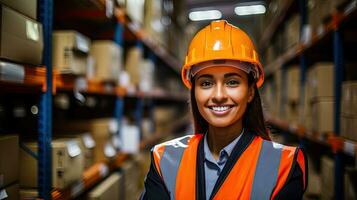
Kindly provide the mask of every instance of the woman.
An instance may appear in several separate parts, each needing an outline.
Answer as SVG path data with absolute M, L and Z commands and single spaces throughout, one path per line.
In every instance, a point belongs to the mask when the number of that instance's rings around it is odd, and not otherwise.
M 186 200 L 197 199 L 240 199 L 244 200 L 249 199 L 261 200 L 270 199 L 301 199 L 306 187 L 306 163 L 304 154 L 299 148 L 286 146 L 272 142 L 265 126 L 258 89 L 264 83 L 264 72 L 253 44 L 249 37 L 241 30 L 223 20 L 214 21 L 197 33 L 191 42 L 182 71 L 182 78 L 184 83 L 191 91 L 191 105 L 195 128 L 195 134 L 186 136 L 157 145 L 152 150 L 152 163 L 145 181 L 145 190 L 142 195 L 141 199 L 182 199 Z

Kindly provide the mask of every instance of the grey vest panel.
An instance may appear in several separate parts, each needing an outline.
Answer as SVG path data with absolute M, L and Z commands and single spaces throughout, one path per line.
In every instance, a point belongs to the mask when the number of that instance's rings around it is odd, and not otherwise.
M 187 147 L 188 141 L 192 136 L 193 135 L 188 135 L 190 136 L 185 136 L 165 143 L 165 147 L 162 158 L 161 157 L 160 164 L 160 168 L 165 184 L 167 188 L 170 193 L 170 198 L 175 200 L 176 179 L 179 167 L 184 151 Z
M 257 163 L 251 193 L 251 200 L 269 200 L 273 190 L 274 190 L 277 180 L 283 146 L 279 144 L 269 141 L 264 140 L 261 149 Z

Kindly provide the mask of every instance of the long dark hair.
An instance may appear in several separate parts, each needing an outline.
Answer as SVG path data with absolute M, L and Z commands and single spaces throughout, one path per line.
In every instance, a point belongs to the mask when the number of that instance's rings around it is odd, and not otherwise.
M 267 140 L 270 140 L 268 129 L 267 129 L 263 113 L 260 95 L 254 78 L 251 72 L 248 76 L 248 85 L 249 87 L 253 86 L 255 91 L 254 97 L 252 101 L 248 104 L 245 112 L 243 118 L 243 126 L 247 132 L 253 133 Z M 195 133 L 207 133 L 209 125 L 207 121 L 203 118 L 199 112 L 196 101 L 195 96 L 195 86 L 194 88 L 195 82 L 194 78 L 195 77 L 191 78 L 192 88 L 190 94 L 190 98 L 191 110 L 193 117 L 194 123 Z

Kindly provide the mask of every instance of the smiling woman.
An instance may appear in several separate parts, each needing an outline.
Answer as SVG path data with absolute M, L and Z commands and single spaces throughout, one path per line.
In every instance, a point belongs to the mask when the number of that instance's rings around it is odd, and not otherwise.
M 307 164 L 304 154 L 300 148 L 286 146 L 270 141 L 269 132 L 265 125 L 258 88 L 264 83 L 264 72 L 253 44 L 248 36 L 241 30 L 224 21 L 212 21 L 211 24 L 198 32 L 191 42 L 182 72 L 183 83 L 191 90 L 191 107 L 195 130 L 194 134 L 175 139 L 155 146 L 152 150 L 152 164 L 145 181 L 145 190 L 142 195 L 141 199 L 183 199 L 187 200 L 196 199 L 252 199 L 256 200 L 277 199 L 301 199 L 306 187 L 307 176 L 306 172 Z

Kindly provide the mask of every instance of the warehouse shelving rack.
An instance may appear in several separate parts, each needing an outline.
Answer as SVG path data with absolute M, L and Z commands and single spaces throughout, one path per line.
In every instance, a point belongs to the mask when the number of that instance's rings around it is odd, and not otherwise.
M 308 54 L 310 50 L 321 44 L 331 42 L 331 48 L 333 49 L 334 77 L 335 81 L 334 86 L 335 101 L 334 108 L 335 112 L 334 117 L 334 132 L 326 134 L 312 132 L 306 129 L 303 125 L 295 123 L 291 123 L 273 116 L 267 115 L 267 122 L 281 130 L 294 134 L 300 139 L 300 145 L 304 146 L 304 139 L 327 146 L 331 149 L 334 154 L 335 164 L 334 187 L 335 199 L 339 200 L 344 198 L 344 166 L 343 155 L 348 155 L 353 157 L 357 157 L 357 142 L 340 137 L 340 102 L 341 95 L 344 65 L 344 56 L 343 45 L 344 41 L 340 29 L 348 23 L 353 26 L 353 22 L 357 17 L 357 2 L 354 0 L 349 2 L 347 6 L 341 11 L 335 12 L 331 14 L 330 22 L 326 24 L 323 31 L 317 35 L 312 36 L 311 42 L 307 43 L 300 43 L 290 49 L 283 54 L 279 56 L 271 63 L 267 64 L 266 77 L 270 79 L 277 70 L 282 69 L 283 74 L 286 70 L 286 65 L 295 62 L 299 62 L 300 70 L 300 103 L 304 98 L 304 92 L 307 64 Z M 277 29 L 283 22 L 292 6 L 296 6 L 291 1 L 287 1 L 284 6 L 281 13 L 273 19 L 273 22 L 266 28 L 260 44 L 266 48 L 268 43 Z M 300 24 L 300 34 L 302 28 L 307 22 L 307 0 L 299 0 Z
M 27 66 L 18 64 L 24 71 L 24 79 L 20 82 L 0 79 L 0 90 L 12 93 L 26 93 L 33 92 L 40 94 L 38 122 L 38 153 L 34 154 L 38 160 L 38 194 L 40 199 L 69 199 L 77 197 L 102 180 L 112 171 L 121 166 L 121 164 L 131 156 L 120 152 L 113 161 L 108 163 L 96 163 L 84 172 L 81 179 L 69 187 L 62 190 L 52 189 L 51 156 L 52 126 L 53 120 L 52 99 L 57 92 L 72 92 L 76 86 L 77 76 L 59 74 L 56 70 L 52 68 L 52 34 L 54 18 L 54 0 L 38 0 L 38 17 L 43 27 L 44 44 L 43 59 L 43 66 Z M 149 113 L 154 107 L 153 99 L 186 103 L 188 95 L 162 91 L 145 93 L 141 92 L 128 93 L 126 89 L 119 86 L 115 86 L 109 89 L 105 83 L 93 82 L 87 81 L 84 88 L 79 88 L 79 92 L 87 94 L 116 97 L 113 115 L 120 124 L 124 115 L 125 105 L 124 98 L 128 97 L 137 99 L 135 109 L 135 119 L 137 124 L 140 124 L 143 116 L 144 100 L 151 100 L 149 106 Z M 155 63 L 160 59 L 162 61 L 179 75 L 179 61 L 168 53 L 163 46 L 151 39 L 150 35 L 147 34 L 130 20 L 124 12 L 126 19 L 120 20 L 121 16 L 117 12 L 123 13 L 121 8 L 116 8 L 114 18 L 117 22 L 115 26 L 115 34 L 113 40 L 119 45 L 123 46 L 124 40 L 123 36 L 124 32 L 129 30 L 139 41 L 137 45 L 145 45 L 150 50 L 148 58 Z M 99 0 L 89 1 L 85 1 L 86 4 L 93 4 L 105 9 L 105 1 Z M 105 11 L 97 9 L 94 16 L 102 16 Z M 92 16 L 93 13 L 87 13 L 83 12 L 78 18 Z M 66 17 L 73 17 L 74 12 L 67 15 L 64 13 L 63 18 L 67 21 Z M 140 148 L 146 148 L 147 144 L 142 142 Z

